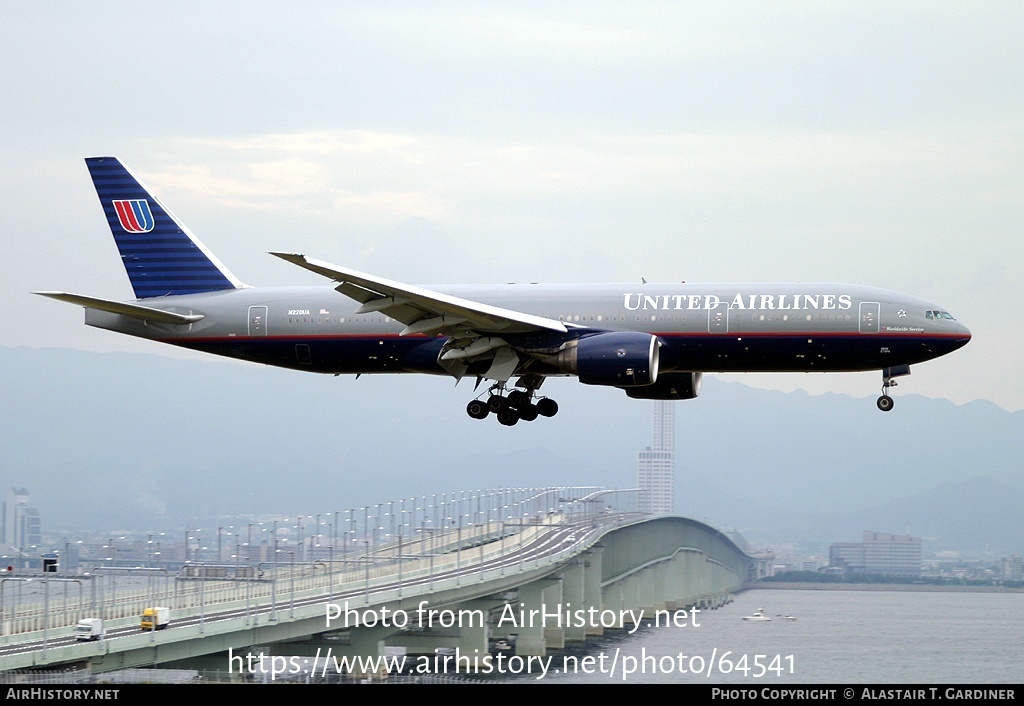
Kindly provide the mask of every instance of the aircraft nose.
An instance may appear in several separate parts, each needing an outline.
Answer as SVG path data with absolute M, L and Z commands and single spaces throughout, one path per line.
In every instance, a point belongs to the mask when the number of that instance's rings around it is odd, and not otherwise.
M 969 329 L 964 325 L 958 321 L 954 320 L 951 321 L 947 320 L 945 330 L 932 342 L 933 350 L 936 355 L 944 355 L 957 350 L 963 347 L 970 342 L 972 335 Z

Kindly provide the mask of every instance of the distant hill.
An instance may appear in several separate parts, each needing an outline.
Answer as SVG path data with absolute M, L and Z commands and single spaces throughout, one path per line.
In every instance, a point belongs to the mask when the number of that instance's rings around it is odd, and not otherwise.
M 315 514 L 457 489 L 588 484 L 634 488 L 637 452 L 650 444 L 651 403 L 627 399 L 619 390 L 587 387 L 562 379 L 547 380 L 543 391 L 559 400 L 560 415 L 511 428 L 470 419 L 463 409 L 473 394 L 470 380 L 453 389 L 451 379 L 414 376 L 325 377 L 218 359 L 184 360 L 153 355 L 0 347 L 0 485 L 27 486 L 47 528 L 176 528 L 190 521 L 244 513 Z M 856 541 L 864 528 L 932 537 L 938 548 L 990 548 L 1003 552 L 1024 550 L 1020 520 L 1024 487 L 1024 412 L 1010 413 L 984 401 L 962 405 L 905 394 L 891 414 L 878 413 L 871 400 L 833 394 L 819 396 L 761 390 L 708 377 L 700 399 L 677 403 L 677 506 L 680 511 L 744 533 L 751 541 Z
M 981 476 L 960 482 L 942 484 L 928 491 L 849 512 L 834 511 L 825 507 L 816 511 L 784 511 L 734 497 L 718 496 L 705 509 L 713 508 L 714 512 L 705 515 L 714 525 L 724 529 L 737 528 L 754 546 L 769 547 L 794 542 L 819 545 L 819 551 L 826 552 L 828 544 L 841 541 L 860 542 L 863 530 L 875 530 L 922 537 L 926 551 L 965 551 L 1003 555 L 1024 551 L 1024 524 L 1020 519 L 1024 510 L 1024 493 L 1005 484 Z

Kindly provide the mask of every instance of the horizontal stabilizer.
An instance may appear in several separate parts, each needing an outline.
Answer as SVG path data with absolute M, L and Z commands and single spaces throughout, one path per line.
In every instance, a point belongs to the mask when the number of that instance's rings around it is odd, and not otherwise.
M 190 324 L 201 320 L 205 317 L 200 314 L 181 314 L 139 305 L 62 292 L 45 292 L 34 292 L 39 295 L 89 308 L 105 311 L 151 322 L 178 325 Z

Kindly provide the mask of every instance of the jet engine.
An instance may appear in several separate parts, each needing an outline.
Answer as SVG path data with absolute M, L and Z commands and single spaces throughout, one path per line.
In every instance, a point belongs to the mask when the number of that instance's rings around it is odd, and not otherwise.
M 697 397 L 700 391 L 702 376 L 702 372 L 692 372 L 690 373 L 674 373 L 661 375 L 654 384 L 642 387 L 629 387 L 621 386 L 629 397 L 637 399 L 670 400 L 692 399 Z
M 607 332 L 586 336 L 567 343 L 557 352 L 556 365 L 560 371 L 577 375 L 578 379 L 585 384 L 614 386 L 628 388 L 654 384 L 658 378 L 660 340 L 655 336 L 641 332 Z

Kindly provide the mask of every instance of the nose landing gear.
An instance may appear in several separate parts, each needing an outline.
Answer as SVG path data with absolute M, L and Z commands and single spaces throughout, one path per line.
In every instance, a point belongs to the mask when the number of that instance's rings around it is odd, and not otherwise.
M 894 405 L 894 399 L 888 395 L 889 388 L 899 386 L 894 378 L 910 374 L 910 369 L 908 365 L 901 365 L 882 369 L 882 395 L 877 399 L 876 404 L 879 410 L 886 412 L 890 411 Z
M 878 398 L 876 403 L 879 410 L 888 412 L 893 408 L 894 404 L 893 398 L 884 393 L 887 387 L 883 385 L 883 394 Z

